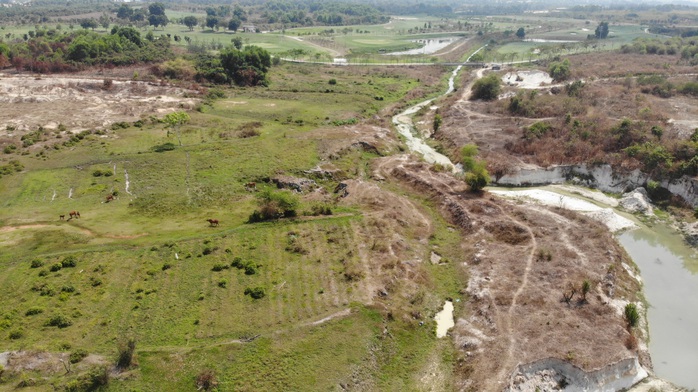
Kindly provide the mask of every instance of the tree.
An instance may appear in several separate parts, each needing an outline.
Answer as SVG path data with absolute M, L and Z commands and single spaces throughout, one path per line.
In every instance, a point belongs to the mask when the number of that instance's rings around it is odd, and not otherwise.
M 568 59 L 563 60 L 565 61 L 560 62 L 556 62 L 552 63 L 549 67 L 548 72 L 554 81 L 563 81 L 569 78 L 571 73 L 570 72 L 570 63 Z
M 80 22 L 81 27 L 85 29 L 91 28 L 93 30 L 99 26 L 97 20 L 93 19 L 95 18 L 91 18 L 89 19 L 82 19 Z
M 128 5 L 124 4 L 122 4 L 117 11 L 117 18 L 122 19 L 130 19 L 134 12 Z
M 603 21 L 605 22 L 600 22 L 596 29 L 595 30 L 595 38 L 600 39 L 606 39 L 609 33 L 609 31 L 608 22 Z
M 228 22 L 228 29 L 233 32 L 236 32 L 240 25 L 241 25 L 241 21 L 235 17 Z
M 256 46 L 246 46 L 243 50 L 239 50 L 233 47 L 229 47 L 220 51 L 220 59 L 221 65 L 230 79 L 238 86 L 265 86 L 269 83 L 266 78 L 266 74 L 271 65 L 271 55 L 265 50 Z
M 476 157 L 478 153 L 478 147 L 474 144 L 470 143 L 463 146 L 461 150 L 461 163 L 465 172 L 471 171 L 475 167 L 476 161 Z
M 589 280 L 584 280 L 581 287 L 582 291 L 582 301 L 585 302 L 586 302 L 586 295 L 590 292 L 591 288 L 591 284 Z
M 483 189 L 490 181 L 490 177 L 486 167 L 486 163 L 483 161 L 475 158 L 478 153 L 478 147 L 474 144 L 466 144 L 461 150 L 461 163 L 463 167 L 463 171 L 465 172 L 465 181 L 473 192 L 477 192 Z
M 516 35 L 518 38 L 522 39 L 524 38 L 526 34 L 524 29 L 525 28 L 521 27 L 517 30 Z
M 180 147 L 182 144 L 179 131 L 179 128 L 190 120 L 190 116 L 185 112 L 179 111 L 177 112 L 169 113 L 164 117 L 163 121 L 166 123 L 168 127 L 173 128 L 178 139 Z
M 473 86 L 473 93 L 471 99 L 493 100 L 497 98 L 500 92 L 501 88 L 501 82 L 497 74 L 492 73 L 476 81 Z
M 133 363 L 133 359 L 135 351 L 136 343 L 135 339 L 131 338 L 119 342 L 117 346 L 118 351 L 118 355 L 116 364 L 117 368 L 122 369 L 127 369 L 131 367 Z
M 478 192 L 482 190 L 490 181 L 490 177 L 483 162 L 482 161 L 478 161 L 471 171 L 465 174 L 465 181 L 473 192 Z
M 240 37 L 233 37 L 231 41 L 233 45 L 236 49 L 241 50 L 243 46 L 243 39 Z
M 209 15 L 209 16 L 206 17 L 206 20 L 205 25 L 210 28 L 213 29 L 217 26 L 219 22 L 219 18 L 218 17 Z
M 164 4 L 160 2 L 156 2 L 156 3 L 151 4 L 148 6 L 148 10 L 150 15 L 165 15 L 165 8 Z
M 156 28 L 160 26 L 165 27 L 169 22 L 169 21 L 166 15 L 162 14 L 163 15 L 151 14 L 148 18 L 148 23 Z
M 110 25 L 111 21 L 110 17 L 106 14 L 102 14 L 99 19 L 99 23 L 105 30 L 108 29 L 109 25 Z
M 624 313 L 629 329 L 637 326 L 639 322 L 639 314 L 636 305 L 633 303 L 628 303 L 624 309 Z
M 198 22 L 198 19 L 194 16 L 187 16 L 183 18 L 183 24 L 188 27 L 190 31 L 193 31 L 194 27 L 197 26 Z
M 433 131 L 436 132 L 438 131 L 441 125 L 443 120 L 440 114 L 438 113 L 436 113 L 434 117 L 433 124 Z

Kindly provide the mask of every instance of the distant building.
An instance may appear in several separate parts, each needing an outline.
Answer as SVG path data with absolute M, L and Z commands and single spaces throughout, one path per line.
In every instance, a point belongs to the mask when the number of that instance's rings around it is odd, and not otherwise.
M 248 32 L 255 33 L 257 30 L 255 26 L 253 25 L 243 25 L 242 27 L 242 31 L 244 32 Z

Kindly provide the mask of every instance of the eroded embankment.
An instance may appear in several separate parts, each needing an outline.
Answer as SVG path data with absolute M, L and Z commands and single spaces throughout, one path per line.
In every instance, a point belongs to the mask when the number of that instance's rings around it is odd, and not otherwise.
M 548 358 L 517 366 L 517 371 L 511 381 L 508 392 L 521 392 L 533 390 L 553 390 L 560 389 L 567 392 L 600 391 L 613 391 L 624 390 L 636 384 L 648 376 L 647 370 L 641 367 L 637 358 L 628 358 L 592 371 L 585 371 L 578 367 L 557 358 Z
M 613 170 L 610 165 L 589 166 L 583 164 L 579 165 L 560 165 L 547 168 L 521 168 L 511 174 L 504 175 L 496 183 L 497 185 L 522 186 L 557 184 L 565 183 L 570 181 L 598 189 L 602 191 L 616 193 L 623 193 L 644 185 L 652 178 L 638 170 L 636 170 L 623 174 Z M 698 206 L 698 179 L 685 176 L 679 179 L 659 181 L 660 185 L 668 190 L 673 194 L 681 197 L 688 203 L 694 206 Z
M 488 195 L 469 193 L 461 181 L 446 173 L 432 171 L 428 165 L 401 155 L 377 159 L 373 175 L 398 182 L 433 202 L 447 219 L 463 233 L 462 258 L 456 261 L 467 264 L 470 278 L 462 293 L 469 295 L 466 314 L 457 315 L 456 325 L 451 333 L 458 349 L 457 388 L 466 390 L 497 391 L 506 389 L 521 363 L 531 363 L 552 357 L 571 364 L 587 372 L 630 360 L 649 366 L 648 354 L 635 348 L 619 310 L 619 305 L 636 300 L 641 286 L 622 265 L 633 265 L 606 228 L 582 215 L 555 207 L 520 205 Z M 584 296 L 578 289 L 585 280 L 590 282 L 591 290 Z M 563 295 L 573 288 L 578 290 L 568 302 L 563 301 Z

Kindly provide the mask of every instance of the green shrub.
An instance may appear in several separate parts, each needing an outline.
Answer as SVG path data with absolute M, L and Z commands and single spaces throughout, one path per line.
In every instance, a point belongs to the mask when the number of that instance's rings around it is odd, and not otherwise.
M 492 73 L 480 79 L 479 79 L 473 84 L 473 88 L 472 99 L 493 100 L 497 98 L 501 90 L 501 81 L 498 75 L 494 73 Z
M 62 269 L 62 264 L 60 263 L 56 263 L 52 265 L 51 264 L 50 271 L 52 272 L 56 272 Z
M 168 263 L 164 263 L 162 267 L 163 272 L 164 271 L 170 269 L 172 266 L 172 264 Z
M 29 267 L 34 268 L 38 268 L 44 265 L 43 261 L 42 261 L 38 259 L 34 259 L 33 261 L 32 259 L 31 266 Z
M 332 85 L 336 85 L 337 84 L 337 80 L 333 78 L 329 80 L 328 83 L 328 84 Z
M 153 152 L 162 152 L 175 150 L 176 148 L 175 144 L 168 142 L 163 144 L 152 147 Z
M 76 266 L 77 262 L 74 256 L 67 256 L 61 261 L 61 265 L 63 268 L 74 267 Z
M 61 292 L 67 293 L 71 293 L 75 292 L 75 290 L 74 286 L 70 285 L 65 285 L 61 288 Z
M 14 330 L 9 333 L 9 339 L 16 340 L 21 338 L 24 336 L 24 332 L 20 329 L 16 329 L 18 330 Z
M 212 268 L 212 271 L 218 272 L 229 268 L 229 265 L 220 263 L 216 263 Z
M 43 313 L 44 309 L 39 307 L 33 306 L 35 307 L 31 307 L 25 312 L 25 316 L 29 316 L 36 315 L 42 313 Z
M 252 263 L 248 263 L 245 267 L 245 274 L 248 275 L 253 275 L 257 273 L 257 265 L 256 265 Z
M 624 313 L 626 321 L 629 327 L 633 328 L 637 326 L 639 322 L 640 317 L 636 306 L 634 303 L 630 303 L 625 306 Z
M 245 295 L 249 295 L 254 299 L 259 299 L 263 298 L 266 294 L 265 290 L 263 287 L 257 286 L 258 287 L 250 288 L 246 288 L 244 292 Z
M 136 345 L 136 341 L 132 338 L 128 338 L 130 339 L 120 340 L 117 344 L 118 355 L 117 357 L 116 366 L 120 369 L 126 369 L 130 368 L 133 363 L 133 361 Z
M 72 325 L 72 321 L 63 315 L 58 314 L 53 316 L 44 324 L 47 326 L 51 326 L 61 328 L 66 328 Z
M 220 279 L 218 282 L 218 286 L 222 288 L 226 288 L 227 287 L 228 281 L 227 279 Z
M 79 362 L 83 359 L 89 355 L 89 354 L 86 350 L 82 349 L 78 349 L 70 353 L 69 359 L 70 363 L 74 364 Z

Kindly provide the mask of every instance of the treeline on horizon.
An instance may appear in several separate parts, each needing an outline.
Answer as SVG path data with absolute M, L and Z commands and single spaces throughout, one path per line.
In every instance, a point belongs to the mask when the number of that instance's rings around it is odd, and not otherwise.
M 209 9 L 225 10 L 241 6 L 250 17 L 250 22 L 271 25 L 307 26 L 314 25 L 340 26 L 345 25 L 386 23 L 391 15 L 423 15 L 448 18 L 458 14 L 463 15 L 498 15 L 513 14 L 557 8 L 560 15 L 583 18 L 588 17 L 592 14 L 607 11 L 611 12 L 626 11 L 631 15 L 636 11 L 652 11 L 665 12 L 693 10 L 695 6 L 683 4 L 636 4 L 620 1 L 599 5 L 581 5 L 576 1 L 559 1 L 545 0 L 529 2 L 517 2 L 485 3 L 473 0 L 458 2 L 451 0 L 410 1 L 392 0 L 278 0 L 255 1 L 245 0 L 225 4 L 219 0 L 190 0 L 185 3 L 173 0 L 165 0 L 168 9 L 201 14 L 208 13 Z M 76 0 L 68 2 L 56 0 L 33 0 L 30 6 L 22 6 L 0 7 L 0 22 L 30 24 L 58 22 L 53 18 L 79 15 L 94 12 L 104 12 L 115 13 L 120 6 L 109 0 Z M 128 3 L 135 9 L 146 7 L 151 3 Z M 0 0 L 0 4 L 10 4 L 10 0 Z

